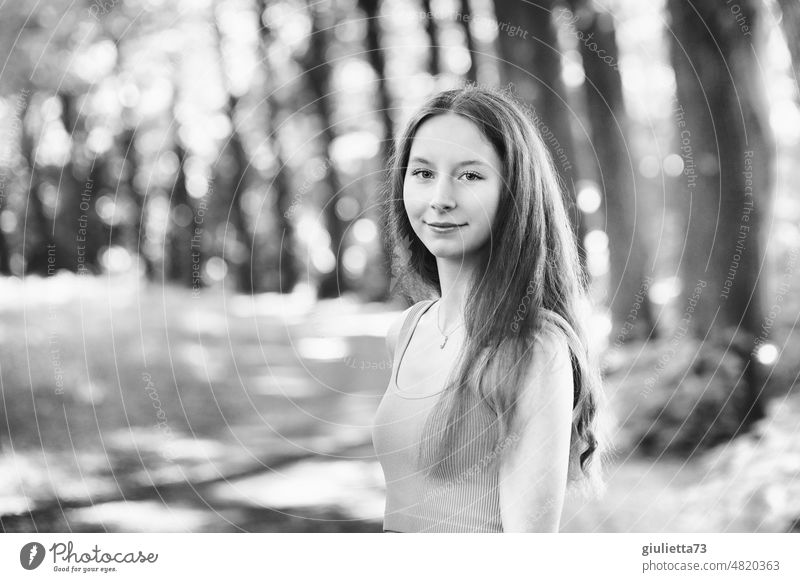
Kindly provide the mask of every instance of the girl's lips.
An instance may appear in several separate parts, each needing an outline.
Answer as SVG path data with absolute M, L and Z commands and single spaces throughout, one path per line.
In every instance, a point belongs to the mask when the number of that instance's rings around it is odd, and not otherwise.
M 442 223 L 438 224 L 434 223 L 426 223 L 428 227 L 435 231 L 440 232 L 454 231 L 463 226 L 463 224 L 447 223 Z

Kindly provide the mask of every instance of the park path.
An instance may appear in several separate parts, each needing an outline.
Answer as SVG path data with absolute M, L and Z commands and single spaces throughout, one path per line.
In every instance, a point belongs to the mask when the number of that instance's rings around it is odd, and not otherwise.
M 78 289 L 72 297 L 64 290 L 54 307 L 45 292 L 27 291 L 24 310 L 0 307 L 2 329 L 24 330 L 25 343 L 0 341 L 3 351 L 0 386 L 7 428 L 0 439 L 0 517 L 3 531 L 90 532 L 251 532 L 380 532 L 384 499 L 383 477 L 372 448 L 369 426 L 391 372 L 383 338 L 399 309 L 347 299 L 314 303 L 305 298 L 268 295 L 245 298 L 208 293 L 196 301 L 183 290 L 121 287 L 105 292 L 96 285 Z M 611 469 L 607 496 L 590 504 L 569 498 L 563 513 L 562 532 L 708 532 L 709 522 L 704 513 L 715 505 L 686 496 L 692 485 L 704 478 L 697 463 L 665 459 L 653 460 L 623 453 Z M 746 531 L 754 524 L 721 522 L 716 526 L 726 531 Z M 56 362 L 65 379 L 62 391 L 53 383 Z M 4 290 L 8 305 L 23 301 Z M 763 514 L 755 499 L 752 515 Z
M 102 295 L 95 300 L 108 300 L 110 310 L 86 310 L 87 297 L 60 304 L 51 322 L 43 309 L 27 308 L 25 326 L 46 342 L 30 343 L 20 355 L 25 373 L 4 372 L 3 395 L 12 439 L 4 441 L 0 464 L 0 513 L 5 531 L 379 531 L 383 509 L 383 479 L 372 449 L 370 423 L 391 371 L 382 339 L 397 310 L 347 299 L 314 303 L 305 298 L 271 295 L 228 299 L 219 294 L 195 302 L 173 290 L 161 294 L 147 290 L 127 301 Z M 60 362 L 60 366 L 82 378 L 58 394 L 47 375 L 37 380 L 41 351 L 59 340 L 61 359 L 76 351 L 69 329 L 82 328 L 85 364 L 77 369 Z M 1 313 L 7 325 L 21 324 L 18 313 Z M 22 385 L 27 374 L 33 377 L 28 387 Z M 111 345 L 102 342 L 111 329 Z

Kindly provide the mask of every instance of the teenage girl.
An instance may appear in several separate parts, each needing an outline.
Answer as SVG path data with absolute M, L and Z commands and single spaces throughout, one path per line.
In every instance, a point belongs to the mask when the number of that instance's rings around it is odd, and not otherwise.
M 391 326 L 386 343 L 394 359 L 391 380 L 374 419 L 373 442 L 385 476 L 387 496 L 383 531 L 410 532 L 557 532 L 567 487 L 577 484 L 599 493 L 601 486 L 599 457 L 601 448 L 596 427 L 601 388 L 599 370 L 588 354 L 583 311 L 587 294 L 573 234 L 549 153 L 524 107 L 508 92 L 470 86 L 433 96 L 410 121 L 393 148 L 386 191 L 386 230 L 389 244 L 403 254 L 398 270 L 430 287 L 434 298 L 417 301 Z

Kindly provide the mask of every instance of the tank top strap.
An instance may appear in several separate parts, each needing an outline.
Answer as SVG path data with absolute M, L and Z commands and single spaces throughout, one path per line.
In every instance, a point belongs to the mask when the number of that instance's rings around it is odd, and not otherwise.
M 409 338 L 410 334 L 415 327 L 417 322 L 423 311 L 436 300 L 423 300 L 414 304 L 404 320 L 397 338 L 394 354 L 394 361 L 397 362 L 398 355 L 402 353 Z

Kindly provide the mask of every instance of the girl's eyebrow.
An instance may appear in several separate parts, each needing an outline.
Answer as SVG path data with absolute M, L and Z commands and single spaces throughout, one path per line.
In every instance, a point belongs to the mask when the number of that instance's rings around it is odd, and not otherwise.
M 457 163 L 455 167 L 460 167 L 470 165 L 479 165 L 488 166 L 488 164 L 481 160 L 468 160 Z M 410 159 L 410 162 L 415 162 L 428 165 L 434 165 L 428 160 L 419 156 L 415 156 Z

